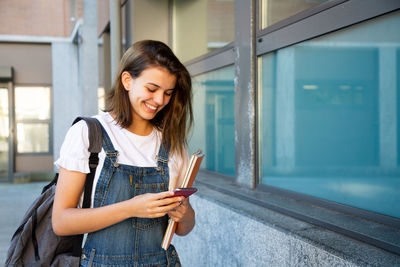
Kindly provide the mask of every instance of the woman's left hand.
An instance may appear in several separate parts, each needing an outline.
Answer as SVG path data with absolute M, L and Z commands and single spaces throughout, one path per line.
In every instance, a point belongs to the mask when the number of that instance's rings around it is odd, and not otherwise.
M 168 212 L 169 217 L 176 222 L 184 223 L 186 222 L 190 222 L 194 220 L 194 211 L 189 202 L 188 198 L 187 198 L 183 200 L 179 206 Z

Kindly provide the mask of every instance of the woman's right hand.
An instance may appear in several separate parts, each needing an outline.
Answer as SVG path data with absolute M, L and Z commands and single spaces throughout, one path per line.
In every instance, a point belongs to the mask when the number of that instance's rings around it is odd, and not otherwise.
M 104 228 L 132 217 L 152 218 L 161 217 L 171 210 L 178 206 L 183 197 L 172 197 L 174 193 L 169 191 L 158 193 L 149 193 L 137 196 L 128 200 L 96 208 L 89 208 L 85 209 L 77 208 L 78 203 L 83 190 L 86 177 L 86 174 L 74 171 L 70 171 L 60 167 L 60 172 L 57 184 L 52 213 L 52 224 L 54 232 L 58 235 L 72 235 L 93 232 Z
M 175 194 L 169 190 L 165 192 L 157 193 L 149 193 L 138 195 L 130 200 L 132 209 L 132 217 L 147 218 L 156 218 L 161 217 L 165 215 L 170 211 L 178 207 L 185 197 L 180 196 L 176 197 L 171 197 Z

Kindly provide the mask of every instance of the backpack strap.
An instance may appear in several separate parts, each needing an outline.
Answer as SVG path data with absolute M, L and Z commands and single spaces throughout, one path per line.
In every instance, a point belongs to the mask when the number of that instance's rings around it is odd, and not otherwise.
M 100 152 L 102 148 L 102 144 L 103 134 L 101 126 L 99 122 L 96 118 L 88 117 L 77 117 L 74 121 L 72 125 L 73 125 L 81 120 L 83 120 L 87 123 L 88 127 L 89 144 L 89 148 L 88 149 L 90 153 L 98 153 Z
M 79 117 L 74 120 L 73 125 L 79 121 L 84 120 L 87 124 L 88 127 L 89 145 L 88 151 L 90 152 L 89 165 L 90 173 L 87 174 L 84 189 L 84 196 L 82 208 L 90 208 L 92 188 L 95 174 L 97 166 L 99 162 L 98 154 L 101 150 L 102 146 L 103 134 L 100 123 L 97 119 L 89 117 Z M 73 255 L 79 257 L 81 256 L 81 250 L 83 235 L 78 235 L 73 242 Z
M 88 117 L 78 117 L 74 120 L 73 125 L 79 121 L 84 120 L 87 124 L 88 127 L 89 145 L 88 151 L 90 152 L 89 161 L 89 165 L 90 173 L 88 173 L 86 178 L 84 192 L 84 196 L 82 208 L 90 208 L 91 199 L 91 195 L 95 173 L 97 166 L 99 162 L 98 154 L 101 150 L 102 146 L 103 133 L 100 125 L 98 120 L 94 118 Z

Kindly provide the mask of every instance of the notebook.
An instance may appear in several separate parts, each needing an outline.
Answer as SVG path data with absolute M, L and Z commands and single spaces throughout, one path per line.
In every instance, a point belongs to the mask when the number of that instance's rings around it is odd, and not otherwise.
M 184 179 L 180 187 L 181 188 L 185 188 L 192 187 L 193 184 L 202 161 L 204 157 L 204 155 L 200 150 L 199 150 L 191 155 L 187 169 L 185 173 Z M 161 245 L 163 249 L 167 250 L 171 242 L 176 229 L 178 223 L 170 219 L 165 233 L 163 238 L 162 245 Z

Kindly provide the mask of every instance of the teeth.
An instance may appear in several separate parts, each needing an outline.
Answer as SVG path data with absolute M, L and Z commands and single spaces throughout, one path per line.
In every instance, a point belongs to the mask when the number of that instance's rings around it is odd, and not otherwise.
M 152 106 L 146 103 L 145 104 L 148 108 L 152 110 L 156 110 L 158 108 L 153 106 Z

